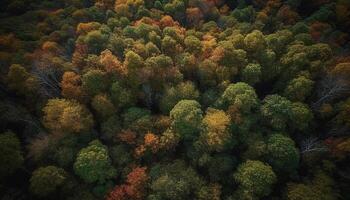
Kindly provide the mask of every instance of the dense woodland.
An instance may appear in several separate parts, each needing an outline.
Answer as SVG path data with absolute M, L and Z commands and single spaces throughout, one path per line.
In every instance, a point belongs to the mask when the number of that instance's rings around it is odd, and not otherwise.
M 2 200 L 46 199 L 91 200 L 99 199 L 114 200 L 342 200 L 350 200 L 350 1 L 344 0 L 118 0 L 0 0 L 0 194 Z

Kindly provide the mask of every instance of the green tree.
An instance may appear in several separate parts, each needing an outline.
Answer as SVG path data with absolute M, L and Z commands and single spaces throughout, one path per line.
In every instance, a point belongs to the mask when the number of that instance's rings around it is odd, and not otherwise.
M 32 94 L 37 87 L 38 85 L 37 80 L 22 66 L 18 64 L 14 64 L 10 66 L 9 71 L 6 78 L 8 85 L 9 88 L 14 91 L 21 95 L 27 95 Z
M 266 43 L 265 38 L 262 32 L 258 30 L 254 30 L 254 31 L 246 35 L 244 39 L 244 43 L 247 50 L 251 52 L 258 52 L 266 48 Z
M 193 100 L 180 100 L 174 107 L 170 112 L 170 117 L 172 121 L 171 125 L 173 129 L 183 137 L 186 139 L 190 139 L 196 137 L 199 130 L 202 119 L 203 112 L 202 112 L 200 104 L 197 101 Z
M 100 94 L 93 97 L 91 104 L 92 106 L 95 111 L 101 119 L 105 119 L 113 115 L 116 111 L 116 109 L 112 103 L 109 98 L 106 94 Z
M 200 53 L 202 49 L 202 45 L 200 40 L 197 37 L 193 36 L 189 36 L 185 38 L 184 43 L 186 47 L 186 48 L 188 51 L 193 53 L 196 54 Z
M 292 101 L 304 101 L 311 93 L 314 83 L 315 82 L 311 80 L 304 76 L 300 76 L 296 78 L 291 80 L 288 84 L 284 91 L 285 96 Z
M 282 55 L 285 51 L 285 46 L 293 40 L 293 33 L 287 30 L 280 30 L 282 31 L 278 31 L 275 33 L 270 34 L 265 37 L 265 39 L 267 43 L 268 48 L 269 48 L 274 51 L 277 55 Z
M 204 160 L 206 161 L 202 164 L 200 165 L 204 165 L 206 168 L 211 182 L 218 182 L 228 184 L 230 184 L 231 180 L 227 178 L 227 174 L 232 174 L 233 170 L 236 168 L 238 163 L 236 158 L 234 156 L 230 156 L 226 154 L 217 154 L 207 158 L 202 158 L 207 156 L 202 156 L 200 159 L 200 163 L 203 159 Z
M 243 82 L 239 82 L 234 84 L 230 84 L 225 90 L 221 97 L 217 100 L 216 105 L 216 106 L 225 110 L 230 106 L 235 106 L 240 109 L 243 113 L 248 113 L 254 109 L 256 109 L 259 103 L 258 98 L 255 92 L 254 88 Z
M 35 195 L 41 197 L 47 197 L 55 192 L 58 192 L 60 188 L 64 185 L 68 177 L 68 175 L 64 170 L 64 169 L 53 166 L 48 166 L 46 167 L 41 167 L 37 169 L 32 173 L 32 177 L 30 179 L 30 191 Z
M 211 59 L 212 59 L 217 62 L 221 65 L 225 67 L 228 67 L 231 71 L 232 75 L 236 75 L 239 71 L 242 68 L 246 65 L 248 60 L 247 57 L 247 52 L 241 49 L 237 49 L 233 48 L 232 43 L 229 41 L 225 41 L 215 49 L 212 54 L 213 54 Z
M 206 59 L 200 63 L 198 69 L 199 82 L 201 87 L 201 88 L 205 88 L 212 87 L 216 86 L 220 80 L 218 74 L 219 68 L 218 64 L 209 59 Z M 189 68 L 187 67 L 189 66 L 186 62 L 185 68 Z M 193 56 L 193 60 L 195 59 Z
M 149 57 L 146 61 L 146 66 L 152 68 L 159 70 L 160 69 L 164 69 L 169 68 L 173 66 L 173 62 L 171 58 L 162 54 L 162 55 L 155 56 L 153 57 Z
M 129 51 L 125 54 L 125 58 L 124 65 L 129 70 L 134 70 L 140 68 L 144 66 L 144 62 L 142 58 L 138 54 L 133 51 Z
M 145 46 L 147 54 L 148 57 L 152 57 L 160 54 L 161 53 L 159 49 L 154 43 L 150 42 L 148 42 Z
M 287 99 L 278 95 L 267 95 L 263 101 L 263 105 L 261 107 L 261 115 L 263 119 L 264 120 L 273 128 L 279 130 L 285 129 L 291 113 L 292 103 Z
M 77 156 L 76 160 L 74 164 L 74 172 L 81 178 L 86 182 L 89 183 L 97 182 L 101 184 L 105 183 L 109 179 L 116 177 L 116 171 L 111 164 L 111 161 L 109 157 L 107 147 L 97 140 L 93 140 L 95 141 L 90 142 L 86 148 L 81 149 Z
M 176 40 L 171 37 L 166 35 L 162 40 L 161 43 L 162 48 L 162 52 L 166 54 L 167 55 L 174 56 L 177 52 L 177 44 L 178 44 Z
M 102 51 L 104 50 L 108 40 L 108 35 L 99 30 L 92 30 L 94 31 L 90 31 L 84 38 L 84 42 L 88 45 L 88 48 L 91 53 L 98 54 Z
M 110 89 L 110 93 L 111 99 L 116 108 L 123 108 L 131 106 L 135 104 L 136 98 L 134 94 L 127 88 L 123 86 L 120 82 L 116 81 L 111 85 Z
M 277 171 L 282 172 L 292 172 L 298 167 L 299 161 L 299 152 L 297 148 L 295 146 L 294 141 L 290 138 L 286 136 L 279 134 L 273 134 L 273 135 L 269 137 L 267 144 L 267 157 L 268 161 L 273 168 Z
M 259 82 L 261 78 L 262 74 L 261 70 L 261 66 L 258 64 L 248 64 L 242 71 L 242 80 L 247 83 L 253 86 L 255 84 Z
M 150 130 L 153 124 L 152 123 L 151 118 L 151 114 L 150 110 L 144 108 L 136 107 L 129 107 L 131 108 L 127 109 L 123 115 L 123 119 L 124 127 L 127 127 L 137 132 L 144 133 Z
M 102 93 L 106 90 L 108 86 L 108 82 L 106 80 L 107 77 L 105 72 L 101 71 L 102 70 L 92 69 L 94 70 L 90 70 L 83 75 L 82 78 L 82 86 L 84 90 L 85 91 L 92 96 Z
M 180 0 L 174 0 L 164 5 L 164 11 L 168 14 L 172 16 L 173 16 L 173 18 L 179 21 L 183 21 L 186 15 L 185 16 L 186 7 L 185 2 Z
M 23 165 L 24 159 L 21 150 L 20 142 L 16 135 L 14 133 L 10 132 L 5 132 L 0 135 L 0 153 L 1 151 L 0 160 L 0 179 L 7 176 L 12 174 Z
M 239 190 L 244 196 L 248 196 L 252 199 L 266 196 L 271 193 L 273 184 L 276 182 L 277 178 L 274 172 L 270 166 L 259 161 L 254 161 L 248 160 L 240 165 L 237 170 L 234 174 L 234 178 L 237 183 L 239 183 Z
M 195 195 L 200 189 L 204 182 L 194 169 L 186 166 L 184 162 L 179 160 L 175 160 L 172 164 L 164 165 L 157 165 L 152 168 L 149 174 L 151 179 L 151 185 L 150 183 L 151 192 L 147 199 L 160 199 L 177 200 L 186 199 L 190 197 Z
M 163 113 L 168 114 L 173 107 L 181 100 L 187 99 L 188 100 L 198 100 L 199 98 L 199 93 L 195 86 L 192 82 L 183 82 L 173 87 L 171 87 L 166 90 L 165 93 L 161 99 L 160 103 L 160 107 Z
M 312 45 L 308 48 L 308 55 L 311 60 L 320 60 L 323 62 L 325 62 L 332 58 L 333 54 L 331 47 L 327 44 L 319 43 Z
M 297 102 L 296 102 L 292 104 L 290 119 L 290 126 L 298 130 L 304 130 L 308 127 L 310 123 L 313 118 L 313 114 L 308 105 L 303 103 Z

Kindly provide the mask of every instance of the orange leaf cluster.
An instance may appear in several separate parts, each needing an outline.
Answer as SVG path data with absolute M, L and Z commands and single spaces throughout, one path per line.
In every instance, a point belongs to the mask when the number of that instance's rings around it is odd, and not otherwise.
M 80 75 L 75 73 L 75 72 L 68 71 L 63 74 L 62 80 L 60 85 L 61 87 L 61 95 L 69 99 L 75 99 L 79 101 L 82 101 L 86 95 L 81 86 L 81 79 Z
M 135 167 L 127 176 L 126 184 L 120 185 L 115 187 L 112 192 L 111 191 L 106 199 L 107 200 L 140 200 L 144 198 L 145 194 L 145 185 L 149 178 L 146 172 L 147 168 L 145 167 Z
M 149 132 L 150 133 L 147 133 L 144 137 L 144 143 L 145 147 L 150 148 L 153 153 L 155 153 L 159 150 L 160 146 L 159 142 L 159 138 L 158 136 L 154 134 Z
M 123 142 L 124 142 L 130 145 L 135 144 L 136 135 L 137 134 L 129 129 L 125 130 L 122 130 L 122 132 L 118 134 L 117 133 L 117 138 Z
M 101 53 L 100 58 L 100 62 L 103 66 L 105 71 L 108 73 L 117 73 L 123 75 L 127 74 L 127 68 L 119 61 L 117 57 L 113 55 L 111 51 L 107 49 L 102 52 Z

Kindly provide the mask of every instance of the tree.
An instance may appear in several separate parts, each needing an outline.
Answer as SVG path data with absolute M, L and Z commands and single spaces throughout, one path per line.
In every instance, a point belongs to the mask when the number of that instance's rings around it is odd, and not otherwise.
M 100 70 L 96 69 L 94 69 L 87 71 L 82 77 L 82 86 L 85 92 L 92 96 L 96 95 L 103 92 L 107 90 L 108 84 L 106 78 L 106 73 Z
M 10 66 L 9 71 L 6 78 L 7 78 L 8 87 L 12 90 L 16 91 L 18 94 L 23 95 L 27 95 L 32 94 L 37 87 L 38 87 L 38 83 L 36 79 L 30 73 L 29 74 L 25 68 L 18 64 L 14 64 Z
M 261 70 L 261 66 L 258 64 L 248 64 L 242 71 L 242 80 L 247 83 L 253 86 L 254 85 L 260 81 L 262 74 Z
M 179 135 L 174 132 L 173 130 L 169 129 L 168 129 L 164 132 L 163 132 L 159 140 L 160 146 L 161 149 L 170 150 L 174 149 L 178 144 L 180 139 Z
M 297 148 L 296 148 L 293 140 L 288 137 L 281 134 L 273 134 L 273 135 L 269 137 L 267 144 L 267 157 L 268 161 L 273 168 L 274 169 L 279 172 L 292 172 L 298 167 L 299 161 L 299 152 Z
M 93 97 L 91 104 L 93 108 L 101 118 L 101 119 L 105 119 L 113 115 L 116 111 L 116 109 L 112 103 L 109 98 L 106 94 L 100 94 Z
M 109 179 L 116 177 L 116 171 L 111 164 L 111 161 L 109 157 L 107 147 L 97 140 L 93 140 L 95 141 L 90 142 L 88 146 L 80 150 L 77 156 L 76 160 L 74 164 L 74 172 L 81 178 L 86 182 L 89 183 L 97 182 L 101 184 L 105 183 Z
M 313 114 L 308 105 L 303 103 L 297 102 L 296 102 L 292 104 L 292 106 L 290 116 L 290 126 L 298 130 L 304 130 L 308 127 L 310 123 L 313 118 Z
M 211 150 L 217 151 L 221 151 L 225 146 L 225 145 L 229 143 L 231 139 L 231 135 L 229 130 L 229 126 L 231 121 L 229 116 L 223 111 L 210 108 L 209 107 L 203 119 L 202 126 L 202 133 L 201 137 L 203 138 L 204 142 L 205 145 Z
M 106 44 L 108 40 L 108 35 L 104 34 L 101 30 L 94 30 L 89 32 L 88 32 L 86 36 L 84 38 L 84 43 L 88 45 L 89 52 L 96 54 L 98 54 L 105 49 Z
M 295 78 L 289 82 L 287 86 L 284 91 L 286 97 L 292 101 L 303 101 L 310 95 L 313 88 L 314 83 L 315 82 L 311 80 L 304 76 L 300 76 L 296 78 Z
M 132 130 L 136 132 L 144 134 L 146 132 L 153 129 L 151 129 L 153 125 L 153 124 L 151 120 L 151 111 L 147 109 L 138 107 L 130 107 L 130 108 L 126 110 L 126 111 L 123 115 L 123 121 L 124 127 L 127 127 Z
M 100 63 L 104 66 L 104 70 L 108 73 L 114 73 L 122 75 L 124 75 L 128 72 L 124 65 L 122 65 L 122 64 L 117 57 L 113 55 L 111 51 L 107 49 L 107 50 L 102 51 L 100 57 Z
M 278 130 L 282 130 L 285 129 L 291 113 L 292 103 L 287 99 L 278 95 L 267 95 L 263 101 L 263 105 L 261 107 L 260 111 L 263 118 L 271 127 Z
M 128 51 L 125 55 L 125 58 L 124 65 L 127 69 L 128 70 L 134 70 L 140 68 L 144 66 L 144 62 L 142 58 L 139 55 L 132 51 Z
M 85 35 L 89 33 L 90 31 L 97 30 L 101 27 L 101 24 L 97 22 L 89 22 L 85 23 L 80 23 L 77 25 L 76 32 L 79 35 Z
M 254 88 L 245 83 L 241 82 L 237 82 L 239 83 L 231 84 L 226 88 L 224 92 L 215 104 L 216 104 L 216 106 L 225 110 L 230 106 L 236 106 L 240 111 L 244 113 L 248 113 L 257 108 L 259 102 L 256 94 Z
M 200 63 L 198 69 L 199 82 L 201 87 L 204 88 L 212 87 L 217 85 L 221 80 L 220 80 L 218 75 L 219 71 L 219 67 L 218 64 L 209 59 L 206 59 Z M 185 67 L 187 68 L 188 66 L 186 63 Z
M 186 9 L 185 2 L 179 0 L 175 0 L 173 1 L 168 3 L 164 5 L 164 11 L 175 19 L 181 22 L 183 22 L 186 15 L 185 16 Z
M 24 161 L 24 159 L 21 150 L 20 142 L 16 135 L 14 133 L 10 132 L 5 132 L 0 135 L 0 149 L 1 153 L 0 158 L 0 179 L 13 174 L 15 171 L 21 167 Z
M 83 101 L 85 98 L 86 94 L 81 85 L 82 83 L 81 77 L 80 75 L 75 73 L 75 72 L 68 71 L 63 74 L 61 84 L 60 83 L 61 88 L 61 92 L 62 96 L 68 99 L 74 99 L 79 101 Z
M 114 1 L 112 0 L 96 0 L 95 2 L 95 6 L 96 6 L 103 9 L 112 9 L 114 5 Z
M 149 42 L 145 45 L 146 53 L 147 53 L 147 57 L 152 57 L 160 54 L 161 53 L 159 49 L 154 43 L 150 42 Z
M 332 177 L 323 171 L 319 170 L 318 169 L 314 175 L 314 177 L 310 182 L 302 183 L 292 183 L 288 184 L 288 188 L 287 195 L 288 200 L 305 200 L 303 199 L 310 200 L 335 200 L 339 198 L 339 195 L 335 187 L 333 178 Z
M 232 174 L 233 170 L 237 167 L 237 160 L 235 157 L 227 155 L 228 154 L 215 154 L 211 156 L 207 154 L 203 154 L 199 159 L 199 164 L 200 166 L 205 168 L 207 173 L 209 176 L 211 182 L 219 182 L 224 184 L 228 184 L 232 182 L 232 180 L 231 179 L 227 179 L 227 174 Z
M 197 101 L 193 100 L 180 100 L 174 107 L 170 112 L 170 117 L 172 121 L 171 127 L 173 128 L 175 132 L 180 134 L 182 138 L 188 139 L 195 138 L 199 130 L 202 119 L 202 112 L 200 104 Z
M 348 79 L 350 76 L 350 62 L 343 62 L 338 64 L 332 69 L 330 74 L 335 77 L 339 77 L 341 79 Z
M 252 7 L 254 6 L 247 6 L 243 8 L 243 5 L 245 5 L 244 1 L 240 1 L 241 6 L 238 7 L 234 10 L 233 10 L 232 14 L 238 21 L 243 22 L 252 22 L 255 18 L 256 13 L 254 8 Z
M 300 71 L 306 69 L 308 66 L 310 61 L 307 54 L 308 52 L 308 47 L 301 43 L 301 44 L 296 43 L 289 46 L 287 50 L 287 53 L 282 56 L 281 59 L 281 63 L 284 69 L 283 70 L 283 80 L 290 79 L 292 78 L 290 77 L 295 77 Z
M 135 103 L 136 99 L 135 95 L 131 91 L 126 88 L 120 83 L 117 81 L 116 81 L 111 85 L 110 89 L 110 93 L 111 99 L 116 108 L 123 108 L 131 106 Z
M 313 192 L 311 187 L 307 185 L 303 184 L 298 184 L 290 183 L 292 184 L 288 184 L 288 191 L 287 196 L 288 200 L 314 200 L 319 199 L 315 193 Z
M 335 117 L 335 123 L 339 126 L 341 126 L 350 127 L 350 122 L 348 117 L 350 113 L 350 98 L 349 98 L 344 101 L 340 102 L 337 104 L 338 112 L 336 116 Z
M 244 67 L 247 63 L 247 52 L 241 49 L 237 49 L 233 48 L 232 43 L 231 41 L 224 41 L 229 43 L 224 43 L 215 48 L 210 59 L 225 67 L 227 67 L 231 70 L 231 74 L 229 75 L 236 75 L 242 67 Z
M 65 184 L 68 177 L 68 175 L 64 170 L 64 169 L 53 166 L 48 166 L 46 167 L 41 167 L 37 169 L 32 173 L 32 177 L 30 179 L 30 191 L 35 195 L 41 197 L 47 197 L 55 192 L 59 191 L 60 188 Z
M 262 32 L 258 31 L 259 30 L 254 30 L 254 31 L 246 35 L 244 39 L 244 43 L 247 50 L 251 52 L 258 52 L 266 48 L 266 43 L 265 38 Z
M 150 57 L 146 60 L 146 66 L 149 67 L 153 68 L 157 70 L 169 68 L 173 66 L 173 62 L 171 58 L 162 54 L 161 55 Z
M 149 131 L 146 135 L 145 133 L 144 140 L 144 147 L 151 150 L 152 154 L 153 153 L 159 152 L 157 151 L 159 150 L 161 146 L 160 145 L 160 141 L 158 136 L 150 132 Z
M 63 99 L 50 99 L 46 105 L 43 109 L 44 115 L 44 125 L 52 131 L 57 132 L 63 131 L 77 133 L 87 131 L 91 129 L 94 123 L 93 118 L 89 111 L 85 106 L 78 103 L 76 101 Z
M 308 49 L 308 55 L 311 60 L 320 60 L 323 62 L 325 62 L 331 59 L 333 55 L 332 49 L 331 48 L 328 44 L 318 43 L 317 44 L 311 45 Z
M 163 113 L 167 114 L 168 113 L 169 113 L 172 108 L 181 100 L 187 99 L 188 100 L 198 100 L 199 98 L 199 93 L 195 86 L 192 82 L 183 82 L 173 87 L 171 87 L 166 90 L 165 93 L 161 99 L 160 103 L 160 107 Z
M 179 47 L 177 41 L 171 37 L 167 35 L 162 39 L 161 43 L 162 51 L 162 52 L 166 54 L 167 55 L 174 56 L 178 51 Z
M 200 53 L 202 49 L 202 45 L 200 40 L 197 37 L 193 36 L 189 36 L 185 38 L 184 43 L 188 51 L 192 53 L 196 54 Z
M 246 196 L 248 196 L 253 199 L 262 197 L 267 196 L 271 192 L 273 184 L 275 183 L 277 179 L 275 173 L 269 165 L 265 164 L 260 161 L 254 161 L 248 160 L 240 165 L 237 170 L 234 174 L 234 178 L 237 183 L 239 183 L 239 188 L 240 192 Z
M 221 185 L 217 184 L 210 184 L 212 185 L 202 187 L 199 192 L 198 195 L 198 200 L 220 200 L 221 198 Z
M 204 19 L 203 18 L 203 14 L 199 8 L 197 7 L 191 8 L 191 7 L 186 9 L 186 17 L 187 23 L 191 26 L 197 26 L 195 25 L 199 24 L 200 20 Z
M 267 49 L 259 53 L 258 59 L 261 66 L 262 77 L 261 77 L 263 81 L 270 81 L 277 77 L 281 72 L 282 70 L 281 66 L 276 62 L 277 60 L 277 54 L 273 51 L 269 49 Z
M 175 160 L 172 164 L 164 165 L 157 165 L 153 167 L 150 172 L 150 181 L 151 179 L 150 187 L 151 191 L 148 197 L 150 199 L 163 199 L 176 200 L 185 199 L 190 196 L 194 196 L 200 189 L 204 182 L 201 178 L 196 172 L 193 168 L 186 166 L 184 162 L 179 160 Z
M 147 182 L 149 178 L 146 172 L 147 168 L 145 167 L 136 167 L 127 175 L 127 179 L 125 184 L 119 185 L 114 188 L 109 194 L 107 198 L 107 200 L 129 200 L 127 199 L 135 200 L 139 200 L 144 199 L 145 193 L 145 187 Z

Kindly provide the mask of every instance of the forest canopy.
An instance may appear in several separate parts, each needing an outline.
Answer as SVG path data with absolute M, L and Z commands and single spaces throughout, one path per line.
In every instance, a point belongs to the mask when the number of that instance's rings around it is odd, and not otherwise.
M 305 200 L 350 200 L 350 2 L 345 0 L 96 0 L 0 0 L 0 199 L 135 200 L 254 200 L 260 199 Z

